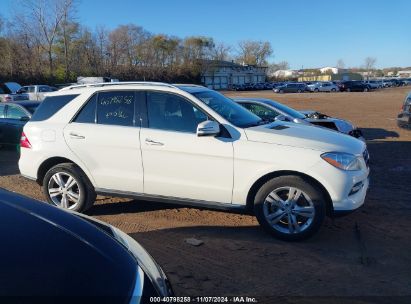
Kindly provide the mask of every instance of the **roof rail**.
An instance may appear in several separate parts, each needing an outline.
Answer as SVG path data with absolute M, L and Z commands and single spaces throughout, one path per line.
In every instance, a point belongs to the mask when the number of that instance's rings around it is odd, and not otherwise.
M 179 86 L 194 87 L 204 87 L 203 85 L 193 84 L 176 83 L 175 83 L 171 85 L 175 86 Z
M 73 85 L 60 89 L 60 91 L 62 91 L 80 88 L 95 87 L 113 86 L 126 85 L 149 85 L 166 87 L 173 88 L 177 88 L 176 86 L 171 84 L 159 82 L 144 82 L 141 81 L 137 82 L 111 82 L 97 83 L 85 84 Z

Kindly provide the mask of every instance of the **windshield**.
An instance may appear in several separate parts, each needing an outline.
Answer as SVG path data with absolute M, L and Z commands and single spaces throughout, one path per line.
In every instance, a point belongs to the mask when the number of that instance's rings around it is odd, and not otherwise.
M 285 113 L 291 117 L 293 118 L 304 119 L 306 118 L 305 115 L 287 106 L 280 103 L 274 102 L 273 101 L 273 105 L 279 110 Z
M 247 110 L 240 105 L 236 103 L 230 99 L 219 93 L 211 90 L 206 90 L 208 91 L 204 91 L 193 93 L 192 94 L 228 121 L 234 125 L 238 127 L 245 128 L 258 125 L 262 123 L 262 119 Z

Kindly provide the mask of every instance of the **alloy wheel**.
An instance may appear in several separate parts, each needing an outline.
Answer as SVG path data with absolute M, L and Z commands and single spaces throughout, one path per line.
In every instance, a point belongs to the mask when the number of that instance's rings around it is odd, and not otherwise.
M 272 228 L 284 234 L 295 234 L 300 233 L 307 229 L 313 222 L 315 215 L 315 207 L 310 197 L 303 191 L 295 187 L 283 187 L 273 190 L 266 198 L 263 207 L 264 217 Z
M 56 206 L 67 209 L 75 209 L 80 201 L 80 188 L 77 181 L 73 176 L 66 172 L 56 172 L 50 179 L 48 185 L 48 193 L 52 201 Z

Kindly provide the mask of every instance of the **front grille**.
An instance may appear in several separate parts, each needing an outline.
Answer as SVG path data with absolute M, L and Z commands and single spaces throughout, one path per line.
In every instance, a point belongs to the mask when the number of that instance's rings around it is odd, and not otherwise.
M 368 168 L 369 164 L 369 154 L 367 149 L 365 149 L 363 153 L 363 157 L 365 162 Z

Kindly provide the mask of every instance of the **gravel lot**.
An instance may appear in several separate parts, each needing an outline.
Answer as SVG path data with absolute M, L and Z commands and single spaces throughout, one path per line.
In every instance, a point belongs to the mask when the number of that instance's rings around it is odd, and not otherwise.
M 272 98 L 298 109 L 311 109 L 350 120 L 363 129 L 371 156 L 371 186 L 364 208 L 346 217 L 327 221 L 318 234 L 309 240 L 298 243 L 287 243 L 271 238 L 260 229 L 255 219 L 251 216 L 149 202 L 99 197 L 98 202 L 88 213 L 125 231 L 146 247 L 169 275 L 177 295 L 199 295 L 206 296 L 237 295 L 255 296 L 262 302 L 298 303 L 303 302 L 330 303 L 330 297 L 343 297 L 340 301 L 350 300 L 359 303 L 384 302 L 388 303 L 399 302 L 411 301 L 411 140 L 411 132 L 397 128 L 395 119 L 409 87 L 365 93 L 312 93 L 279 95 L 269 91 L 255 92 L 226 92 L 230 96 L 254 96 Z M 17 166 L 17 154 L 13 151 L 3 149 L 0 153 L 0 186 L 38 199 L 44 198 L 38 185 L 19 176 Z M 204 244 L 198 247 L 187 244 L 183 240 L 192 237 L 203 240 Z M 371 298 L 356 298 L 360 296 L 378 296 Z M 309 299 L 305 296 L 322 297 Z M 279 299 L 278 295 L 288 297 Z

